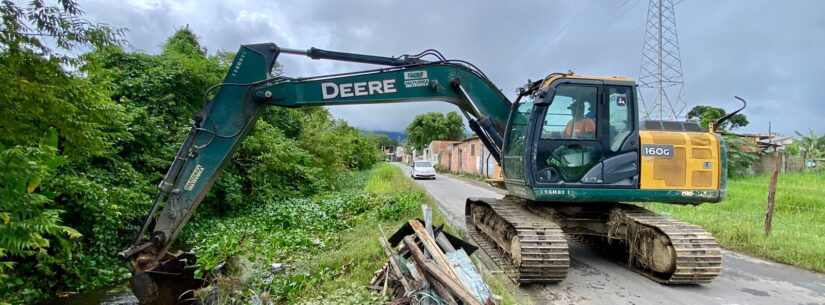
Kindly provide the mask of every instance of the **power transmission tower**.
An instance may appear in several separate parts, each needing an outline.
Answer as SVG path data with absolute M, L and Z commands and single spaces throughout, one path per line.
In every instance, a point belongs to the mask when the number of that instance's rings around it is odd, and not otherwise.
M 663 119 L 680 120 L 687 106 L 686 102 L 675 15 L 673 0 L 650 0 L 648 10 L 639 79 L 639 86 L 640 100 L 645 111 L 645 119 Z

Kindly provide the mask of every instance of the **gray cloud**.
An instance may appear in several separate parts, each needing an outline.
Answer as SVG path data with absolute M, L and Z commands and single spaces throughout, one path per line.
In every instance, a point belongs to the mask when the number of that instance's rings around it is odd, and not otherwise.
M 381 55 L 398 55 L 433 48 L 441 50 L 447 57 L 464 59 L 477 64 L 509 96 L 529 78 L 538 79 L 549 73 L 571 69 L 578 74 L 638 77 L 647 0 L 524 2 L 487 1 L 264 1 L 246 0 L 229 2 L 210 0 L 193 1 L 129 0 L 122 2 L 93 0 L 83 4 L 88 18 L 130 29 L 127 38 L 136 49 L 156 53 L 164 40 L 178 28 L 187 25 L 197 33 L 210 51 L 221 49 L 234 50 L 241 44 L 271 41 L 290 48 L 317 48 Z M 825 1 L 778 2 L 774 1 L 723 2 L 704 0 L 686 0 L 677 5 L 677 20 L 689 107 L 701 103 L 730 109 L 737 106 L 731 96 L 738 95 L 750 100 L 750 107 L 745 111 L 752 124 L 742 131 L 753 132 L 765 131 L 768 121 L 772 121 L 775 129 L 786 134 L 810 128 L 825 133 L 825 109 L 816 91 L 825 79 Z M 403 104 L 331 107 L 335 115 L 365 129 L 402 130 L 419 112 L 455 110 L 455 106 L 439 103 Z M 282 61 L 288 74 L 305 76 L 350 71 L 370 66 L 284 57 Z

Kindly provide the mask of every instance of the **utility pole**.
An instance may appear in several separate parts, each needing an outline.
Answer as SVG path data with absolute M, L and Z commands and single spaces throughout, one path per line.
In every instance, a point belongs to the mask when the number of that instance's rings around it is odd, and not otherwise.
M 640 100 L 644 109 L 645 119 L 661 120 L 665 119 L 674 120 L 681 120 L 687 106 L 686 102 L 675 15 L 673 0 L 650 0 L 649 2 L 639 79 L 638 78 Z

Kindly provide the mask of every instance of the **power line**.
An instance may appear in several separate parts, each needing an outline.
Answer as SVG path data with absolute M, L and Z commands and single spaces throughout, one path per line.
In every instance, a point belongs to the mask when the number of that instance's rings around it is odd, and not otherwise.
M 586 34 L 581 36 L 575 46 L 569 49 L 576 50 L 582 46 L 596 33 L 604 33 L 604 30 L 614 23 L 621 17 L 642 1 L 638 0 L 631 5 L 625 8 L 626 5 L 630 3 L 630 0 L 628 0 L 603 18 L 599 22 L 594 24 Z M 559 59 L 560 63 L 572 56 L 578 56 L 582 54 L 578 52 L 567 52 Z M 626 37 L 618 36 L 617 39 L 611 40 L 610 47 L 612 47 L 617 42 Z M 592 55 L 595 55 L 601 53 L 608 48 L 600 48 Z M 589 56 L 588 60 L 593 57 L 595 56 Z M 599 31 L 595 30 L 599 29 Z
M 558 33 L 565 33 L 557 39 L 552 39 L 545 43 L 545 47 L 549 46 L 549 48 L 543 48 L 543 52 L 535 54 L 541 56 L 542 54 L 544 59 L 552 59 L 555 61 L 556 57 L 552 56 L 558 48 L 567 49 L 562 47 L 566 44 L 561 43 L 569 36 L 570 32 L 568 29 L 575 24 L 577 27 L 579 23 L 574 22 L 579 18 L 584 15 L 587 11 L 593 15 L 597 15 L 605 6 L 600 6 L 591 12 L 590 7 L 597 2 L 594 1 L 579 14 L 562 28 Z M 557 41 L 554 45 L 549 43 L 553 41 Z M 533 60 L 534 62 L 538 59 L 534 58 Z
M 543 57 L 548 58 L 549 56 L 548 52 L 553 48 L 552 42 L 559 42 L 567 36 L 566 34 L 558 39 L 552 38 L 564 32 L 580 17 L 592 7 L 597 1 L 597 0 L 592 1 L 575 16 L 571 19 L 564 25 L 557 30 L 553 35 L 549 35 L 550 38 L 546 41 L 540 49 L 535 52 L 528 62 L 535 63 L 537 59 Z
M 516 58 L 521 58 L 524 56 L 516 56 L 515 57 L 515 53 L 506 60 L 499 61 L 499 65 L 492 71 L 501 72 L 503 68 L 504 70 L 512 65 Z M 520 43 L 516 50 L 528 50 L 524 47 L 527 47 L 528 43 L 536 40 L 535 35 L 528 34 Z M 564 11 L 569 5 L 571 1 L 566 1 L 560 9 L 556 10 L 554 15 L 548 17 L 548 20 L 553 21 L 557 20 L 554 18 L 561 16 Z M 532 33 L 531 31 L 527 33 Z M 532 51 L 528 53 L 533 53 Z

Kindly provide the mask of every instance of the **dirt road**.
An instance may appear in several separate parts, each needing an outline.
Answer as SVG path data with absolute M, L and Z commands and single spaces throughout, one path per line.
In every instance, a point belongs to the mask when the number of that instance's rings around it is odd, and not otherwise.
M 825 304 L 825 275 L 808 271 L 730 251 L 724 251 L 723 272 L 711 284 L 684 286 L 666 286 L 655 283 L 588 249 L 571 242 L 571 270 L 566 280 L 559 284 L 545 285 L 530 285 L 517 290 L 535 304 L 807 304 Z M 454 226 L 463 227 L 463 213 L 465 197 L 502 197 L 504 193 L 491 187 L 439 174 L 436 180 L 417 180 L 418 184 L 424 187 L 437 202 L 440 209 Z M 398 164 L 409 175 L 409 166 Z

